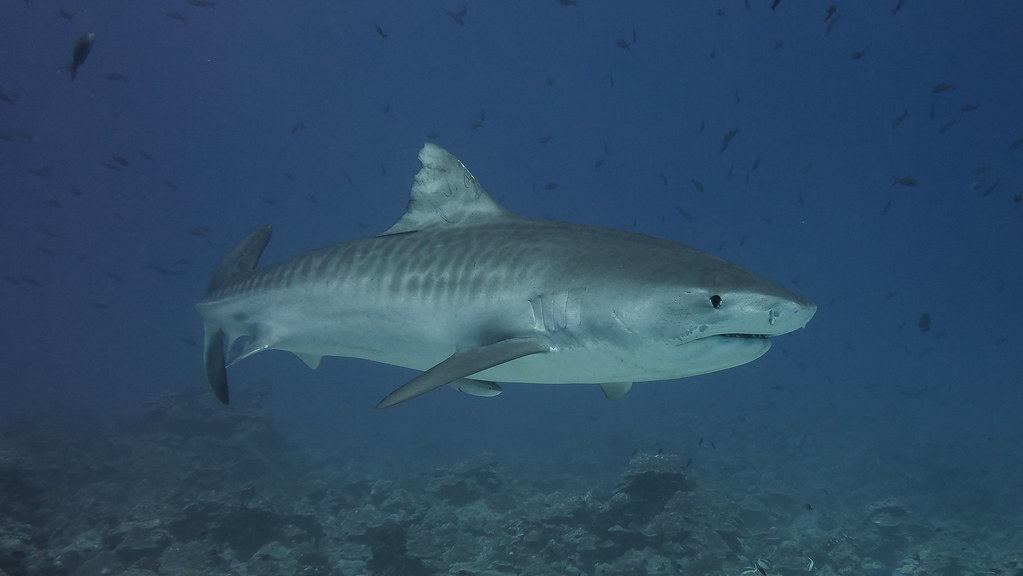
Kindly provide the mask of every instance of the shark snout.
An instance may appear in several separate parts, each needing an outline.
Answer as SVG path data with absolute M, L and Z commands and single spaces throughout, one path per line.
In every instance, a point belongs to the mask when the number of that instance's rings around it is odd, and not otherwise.
M 768 334 L 773 335 L 781 335 L 803 327 L 811 320 L 818 308 L 814 302 L 800 295 L 793 293 L 793 297 L 777 303 L 769 308 L 767 315 L 767 322 L 770 327 Z

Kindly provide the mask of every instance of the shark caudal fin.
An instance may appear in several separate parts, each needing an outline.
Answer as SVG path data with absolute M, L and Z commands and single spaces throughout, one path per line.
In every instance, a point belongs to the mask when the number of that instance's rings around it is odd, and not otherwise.
M 207 287 L 206 298 L 210 296 L 237 277 L 254 270 L 263 251 L 270 240 L 271 229 L 270 225 L 263 225 L 251 233 L 223 258 L 213 273 Z M 205 326 L 204 359 L 204 368 L 207 380 L 211 387 L 216 398 L 225 404 L 229 404 L 229 391 L 226 375 L 224 333 L 220 326 L 206 321 Z

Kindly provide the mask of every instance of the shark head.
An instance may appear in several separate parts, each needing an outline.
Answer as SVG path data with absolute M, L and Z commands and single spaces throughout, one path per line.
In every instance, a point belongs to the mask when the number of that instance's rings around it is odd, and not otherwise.
M 640 340 L 649 351 L 648 365 L 664 365 L 664 359 L 671 358 L 670 366 L 684 367 L 684 373 L 673 372 L 672 377 L 697 375 L 737 366 L 754 360 L 767 352 L 771 345 L 771 337 L 785 334 L 804 327 L 816 313 L 816 305 L 805 297 L 779 284 L 710 255 L 693 249 L 674 253 L 674 267 L 662 261 L 657 268 L 658 282 L 653 284 L 641 274 L 631 276 L 632 289 L 621 287 L 621 292 L 633 294 L 614 313 L 615 321 Z

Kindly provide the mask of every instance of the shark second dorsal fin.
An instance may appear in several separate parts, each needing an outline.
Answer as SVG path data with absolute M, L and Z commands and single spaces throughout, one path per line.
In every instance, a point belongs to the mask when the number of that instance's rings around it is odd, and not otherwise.
M 421 149 L 418 156 L 423 168 L 414 177 L 405 214 L 391 227 L 380 235 L 405 233 L 435 227 L 475 225 L 491 219 L 506 217 L 512 215 L 499 206 L 484 190 L 462 163 L 445 149 L 428 142 Z

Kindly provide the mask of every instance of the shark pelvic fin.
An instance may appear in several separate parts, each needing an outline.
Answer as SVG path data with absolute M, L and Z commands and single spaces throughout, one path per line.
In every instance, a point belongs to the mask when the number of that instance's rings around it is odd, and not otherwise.
M 459 391 L 473 396 L 484 397 L 492 397 L 501 394 L 503 390 L 497 383 L 466 378 L 463 378 L 456 381 L 449 383 L 448 386 Z
M 229 367 L 245 359 L 254 354 L 267 350 L 271 348 L 271 344 L 261 340 L 250 340 L 245 345 L 236 355 L 230 355 L 233 351 L 229 349 L 229 355 L 226 364 Z
M 531 337 L 524 337 L 504 340 L 490 345 L 459 350 L 448 358 L 392 392 L 375 406 L 379 409 L 389 407 L 500 364 L 526 356 L 550 351 L 550 346 L 539 339 Z
M 494 201 L 459 160 L 441 147 L 428 142 L 421 149 L 418 156 L 423 168 L 414 177 L 405 214 L 390 228 L 380 236 L 411 232 L 431 227 L 464 226 L 511 215 Z
M 600 386 L 606 398 L 612 400 L 617 400 L 623 397 L 631 390 L 633 383 L 631 382 L 614 382 L 610 383 L 601 383 Z
M 309 368 L 313 369 L 317 369 L 323 357 L 320 355 L 301 353 L 295 353 Z

